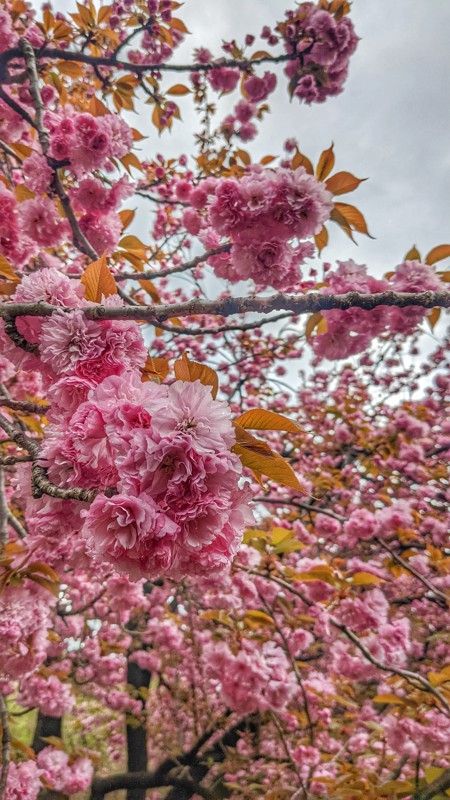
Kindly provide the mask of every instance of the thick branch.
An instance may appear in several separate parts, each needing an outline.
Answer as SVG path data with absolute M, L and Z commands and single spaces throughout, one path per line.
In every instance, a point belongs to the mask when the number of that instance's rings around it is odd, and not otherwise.
M 439 795 L 442 795 L 446 790 L 450 788 L 450 769 L 447 769 L 435 780 L 414 794 L 413 800 L 432 800 Z
M 6 407 L 18 411 L 35 414 L 45 414 L 49 407 L 48 405 L 44 404 L 35 403 L 27 401 L 22 401 L 0 397 L 0 406 Z
M 213 800 L 213 796 L 205 789 L 187 779 L 175 778 L 163 778 L 152 772 L 143 771 L 132 773 L 120 773 L 104 778 L 95 778 L 92 785 L 91 800 L 103 800 L 105 794 L 123 789 L 134 789 L 139 788 L 143 789 L 158 788 L 165 786 L 171 786 L 187 790 L 199 795 L 207 800 Z
M 450 308 L 450 291 L 409 293 L 390 291 L 381 293 L 361 294 L 355 292 L 339 295 L 325 295 L 316 292 L 304 295 L 277 294 L 267 297 L 232 297 L 210 301 L 198 299 L 174 304 L 153 306 L 113 307 L 96 306 L 79 309 L 90 319 L 124 319 L 149 322 L 157 324 L 175 316 L 182 317 L 208 314 L 228 317 L 236 314 L 257 313 L 265 315 L 277 310 L 288 310 L 294 315 L 303 315 L 331 309 L 348 310 L 356 307 L 365 310 L 371 310 L 380 306 L 404 308 L 414 306 L 430 309 L 436 307 Z M 48 317 L 56 311 L 55 306 L 42 302 L 35 303 L 0 303 L 0 318 L 12 319 L 22 315 Z M 74 308 L 58 307 L 58 311 L 72 312 Z

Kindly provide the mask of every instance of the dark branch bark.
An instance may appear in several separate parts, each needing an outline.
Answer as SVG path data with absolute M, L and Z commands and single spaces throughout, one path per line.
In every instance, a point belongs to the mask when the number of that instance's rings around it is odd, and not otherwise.
M 61 738 L 62 726 L 62 721 L 61 717 L 51 717 L 43 715 L 39 710 L 32 746 L 36 754 L 49 745 L 42 738 L 52 736 Z
M 450 291 L 409 293 L 390 291 L 381 293 L 371 294 L 361 294 L 354 292 L 341 295 L 325 295 L 316 292 L 300 296 L 296 295 L 278 294 L 267 297 L 232 297 L 210 301 L 198 299 L 174 304 L 154 306 L 112 307 L 96 306 L 79 309 L 89 318 L 94 320 L 117 319 L 124 319 L 149 322 L 157 324 L 173 317 L 182 317 L 209 314 L 227 317 L 237 314 L 258 313 L 265 315 L 277 310 L 288 310 L 294 315 L 303 315 L 331 309 L 348 310 L 356 307 L 365 310 L 371 310 L 380 306 L 404 308 L 412 306 L 430 309 L 435 307 L 450 308 Z M 47 317 L 52 315 L 55 311 L 72 312 L 74 308 L 58 307 L 42 302 L 35 303 L 8 303 L 0 304 L 0 318 L 11 319 L 24 315 Z
M 140 75 L 150 72 L 208 72 L 218 67 L 230 67 L 245 70 L 264 63 L 281 63 L 296 59 L 299 55 L 285 53 L 274 56 L 267 55 L 254 60 L 244 59 L 222 59 L 218 61 L 205 64 L 200 63 L 186 64 L 172 64 L 167 62 L 158 64 L 135 64 L 115 58 L 115 56 L 93 56 L 83 52 L 66 51 L 53 47 L 46 47 L 35 51 L 35 57 L 40 59 L 72 61 L 89 65 L 95 67 L 108 67 L 125 71 Z M 0 56 L 0 81 L 5 82 L 11 78 L 7 72 L 7 64 L 22 57 L 22 50 L 18 47 L 14 47 L 3 52 Z
M 147 737 L 146 722 L 145 717 L 139 721 L 139 725 L 136 724 L 134 719 L 126 725 L 127 750 L 127 765 L 129 773 L 139 773 L 147 771 Z M 151 677 L 151 673 L 147 670 L 140 668 L 137 663 L 128 660 L 127 669 L 127 683 L 138 690 L 142 688 L 148 689 Z M 128 788 L 127 795 L 127 800 L 145 800 L 146 789 L 138 786 Z M 143 713 L 145 708 L 145 700 L 141 699 L 141 707 Z
M 434 781 L 414 794 L 413 800 L 433 800 L 438 795 L 443 794 L 446 790 L 450 788 L 450 769 L 447 769 Z

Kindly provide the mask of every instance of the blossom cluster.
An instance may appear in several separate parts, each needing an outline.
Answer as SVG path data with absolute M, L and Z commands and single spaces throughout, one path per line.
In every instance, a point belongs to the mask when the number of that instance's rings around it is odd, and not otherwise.
M 68 420 L 50 425 L 42 451 L 53 481 L 67 485 L 96 486 L 103 489 L 114 486 L 117 492 L 111 497 L 99 494 L 86 513 L 82 533 L 88 548 L 100 562 L 106 562 L 135 579 L 165 574 L 175 576 L 222 570 L 237 550 L 248 514 L 247 507 L 248 493 L 238 488 L 241 469 L 239 458 L 230 452 L 234 437 L 227 404 L 212 399 L 210 388 L 197 383 L 178 381 L 168 387 L 149 382 L 143 383 L 128 372 L 119 376 L 106 379 L 88 393 L 88 398 Z
M 183 222 L 190 233 L 199 235 L 208 249 L 217 246 L 223 236 L 230 237 L 232 244 L 230 253 L 212 256 L 209 260 L 218 276 L 234 282 L 251 279 L 261 288 L 272 286 L 281 290 L 287 290 L 299 281 L 299 265 L 315 251 L 312 241 L 305 241 L 319 231 L 332 210 L 331 193 L 302 167 L 292 170 L 280 168 L 275 170 L 253 167 L 240 179 L 206 179 L 197 188 L 189 189 L 186 196 L 192 208 L 184 213 Z
M 337 309 L 328 310 L 321 312 L 327 323 L 327 330 L 323 333 L 312 336 L 310 342 L 317 357 L 332 360 L 344 358 L 362 352 L 368 348 L 373 339 L 385 333 L 406 335 L 411 334 L 428 313 L 426 309 L 414 306 L 402 308 L 379 306 L 371 311 L 355 307 L 344 311 Z M 353 291 L 361 293 L 378 293 L 390 290 L 401 292 L 442 291 L 446 287 L 430 266 L 416 261 L 405 261 L 394 270 L 390 283 L 385 279 L 377 279 L 367 274 L 367 267 L 350 261 L 340 262 L 336 271 L 329 271 L 326 276 L 327 284 L 319 290 L 324 294 L 343 294 Z
M 203 655 L 205 663 L 206 673 L 216 691 L 220 692 L 221 702 L 241 714 L 247 714 L 256 711 L 280 711 L 285 709 L 299 691 L 285 652 L 273 642 L 266 642 L 259 651 L 256 659 L 254 647 L 250 641 L 244 640 L 236 656 L 224 642 L 211 644 L 205 648 Z
M 0 655 L 0 678 L 15 679 L 27 675 L 44 661 L 47 650 L 47 630 L 51 625 L 52 596 L 45 590 L 32 581 L 28 579 L 18 585 L 10 585 L 5 587 L 0 594 L 0 637 L 2 644 Z
M 36 800 L 45 785 L 56 792 L 61 792 L 65 796 L 88 790 L 93 776 L 93 766 L 91 760 L 82 756 L 71 759 L 66 751 L 50 747 L 46 747 L 38 753 L 36 761 L 32 760 L 10 763 L 7 776 L 5 800 Z
M 349 59 L 356 49 L 358 41 L 352 22 L 346 15 L 338 20 L 328 11 L 310 2 L 300 3 L 296 10 L 286 12 L 286 21 L 278 27 L 284 39 L 287 53 L 299 56 L 288 63 L 285 71 L 290 80 L 290 90 L 292 95 L 308 103 L 325 101 L 327 97 L 340 94 L 348 73 Z

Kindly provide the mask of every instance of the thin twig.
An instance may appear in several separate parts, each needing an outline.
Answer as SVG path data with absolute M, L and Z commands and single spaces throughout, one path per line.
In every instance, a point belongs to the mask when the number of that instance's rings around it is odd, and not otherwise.
M 8 539 L 8 507 L 6 493 L 4 467 L 0 465 L 0 557 L 3 556 Z
M 145 272 L 138 272 L 120 275 L 115 276 L 116 281 L 149 279 L 159 278 L 163 278 L 192 269 L 205 262 L 211 257 L 224 253 L 229 252 L 231 248 L 231 244 L 224 244 L 216 248 L 203 253 L 189 261 L 181 264 L 175 267 L 157 272 L 153 271 Z

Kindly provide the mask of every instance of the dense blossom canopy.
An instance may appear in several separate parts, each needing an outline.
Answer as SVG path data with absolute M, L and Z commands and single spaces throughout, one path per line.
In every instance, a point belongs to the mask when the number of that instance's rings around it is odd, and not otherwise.
M 293 102 L 320 103 L 342 91 L 358 41 L 347 0 L 303 2 L 243 41 L 224 41 L 220 56 L 201 46 L 186 65 L 173 55 L 188 33 L 176 0 L 132 0 L 78 3 L 67 14 L 48 4 L 39 13 L 23 0 L 2 0 L 0 13 L 0 800 L 104 799 L 126 791 L 127 800 L 324 800 L 328 798 L 438 800 L 450 790 L 450 738 L 449 350 L 440 310 L 450 307 L 449 274 L 440 264 L 450 256 L 450 245 L 437 245 L 425 257 L 413 246 L 400 264 L 380 276 L 350 259 L 333 264 L 319 261 L 334 222 L 349 238 L 370 233 L 361 211 L 339 197 L 354 191 L 362 181 L 347 171 L 336 172 L 333 145 L 323 151 L 315 167 L 291 137 L 280 156 L 263 156 L 257 164 L 242 146 L 256 138 L 274 91 L 287 91 Z M 191 154 L 168 158 L 156 152 L 156 136 L 180 124 L 182 104 L 192 102 L 200 122 Z M 421 338 L 426 326 L 434 332 L 432 347 Z

